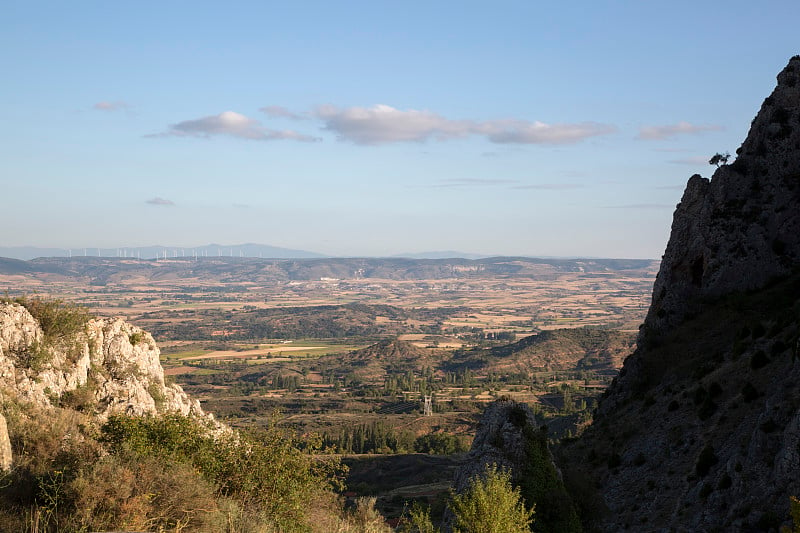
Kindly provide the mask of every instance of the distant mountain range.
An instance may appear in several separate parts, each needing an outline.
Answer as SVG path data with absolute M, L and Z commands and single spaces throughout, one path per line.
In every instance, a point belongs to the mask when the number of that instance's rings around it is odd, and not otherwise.
M 187 257 L 250 257 L 276 259 L 301 259 L 322 258 L 327 256 L 313 252 L 291 249 L 259 244 L 248 243 L 231 245 L 210 244 L 196 247 L 178 247 L 154 245 L 155 246 L 135 247 L 103 248 L 92 247 L 86 248 L 43 248 L 26 246 L 22 247 L 0 247 L 0 257 L 24 260 L 29 260 L 42 257 L 71 257 L 75 256 L 110 257 L 125 257 L 143 259 Z

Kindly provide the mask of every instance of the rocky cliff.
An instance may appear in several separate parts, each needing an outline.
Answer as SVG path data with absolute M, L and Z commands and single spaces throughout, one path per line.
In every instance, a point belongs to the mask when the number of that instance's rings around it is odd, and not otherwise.
M 41 325 L 24 306 L 14 303 L 0 304 L 0 399 L 25 401 L 41 406 L 66 405 L 92 413 L 101 418 L 120 413 L 137 415 L 161 412 L 172 412 L 200 417 L 211 417 L 203 412 L 198 402 L 189 398 L 179 385 L 165 383 L 163 370 L 159 360 L 159 350 L 150 334 L 120 319 L 91 319 L 70 334 L 48 338 Z
M 765 99 L 734 162 L 717 168 L 711 180 L 695 175 L 691 177 L 675 213 L 670 237 L 654 287 L 653 300 L 645 322 L 645 334 L 659 334 L 668 331 L 708 300 L 732 292 L 762 287 L 769 280 L 789 273 L 800 259 L 800 57 L 795 56 L 778 76 L 778 83 L 772 94 Z
M 800 105 L 800 56 L 795 56 L 780 74 L 775 91 L 765 100 L 733 164 L 720 166 L 710 181 L 693 175 L 674 216 L 672 231 L 655 285 L 652 304 L 639 336 L 639 345 L 600 404 L 593 424 L 578 441 L 562 445 L 557 455 L 573 492 L 583 494 L 586 525 L 604 531 L 769 531 L 789 522 L 789 496 L 800 494 L 800 409 L 798 348 L 800 344 Z

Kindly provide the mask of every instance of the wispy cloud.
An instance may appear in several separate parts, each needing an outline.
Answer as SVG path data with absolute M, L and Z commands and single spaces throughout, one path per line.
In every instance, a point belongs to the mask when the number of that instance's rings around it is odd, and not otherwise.
M 441 180 L 436 184 L 431 186 L 438 188 L 451 188 L 501 186 L 518 183 L 518 180 L 508 179 L 490 179 L 468 178 L 456 178 L 454 179 L 447 179 Z
M 159 137 L 170 136 L 207 138 L 220 135 L 252 140 L 292 140 L 304 142 L 312 142 L 320 140 L 315 137 L 299 133 L 292 130 L 274 130 L 263 127 L 258 121 L 232 111 L 226 111 L 217 115 L 203 117 L 198 119 L 189 120 L 170 125 L 168 130 L 162 133 L 149 135 L 147 137 Z
M 687 148 L 664 147 L 658 147 L 656 148 L 652 148 L 652 150 L 657 152 L 678 153 L 685 153 L 691 151 Z
M 656 126 L 645 126 L 641 127 L 639 133 L 636 138 L 642 140 L 662 140 L 680 135 L 693 134 L 697 134 L 709 131 L 717 131 L 722 129 L 722 126 L 712 125 L 695 125 L 685 121 L 681 121 L 676 124 Z
M 280 106 L 276 106 L 266 106 L 258 109 L 264 113 L 271 118 L 282 118 L 294 120 L 304 120 L 309 117 L 289 111 L 287 108 Z
M 540 184 L 533 184 L 521 185 L 512 187 L 513 189 L 526 190 L 566 190 L 583 188 L 585 185 L 574 183 L 544 183 Z
M 484 134 L 491 142 L 505 144 L 571 144 L 579 142 L 591 137 L 610 134 L 616 131 L 615 127 L 608 125 L 592 122 L 584 122 L 572 124 L 547 124 L 539 121 L 531 122 L 519 120 L 495 120 L 481 123 L 477 127 L 475 133 Z
M 146 201 L 146 203 L 151 205 L 166 206 L 173 206 L 175 205 L 173 201 L 159 197 L 155 197 Z
M 670 160 L 669 162 L 674 164 L 695 165 L 709 164 L 709 158 L 701 156 L 694 156 L 692 157 L 682 158 Z
M 122 101 L 102 101 L 94 104 L 92 107 L 94 110 L 110 112 L 130 109 L 131 106 L 127 103 Z
M 338 135 L 339 139 L 363 145 L 372 145 L 402 142 L 442 141 L 471 136 L 481 136 L 494 143 L 507 144 L 567 144 L 576 143 L 593 136 L 604 135 L 615 131 L 615 127 L 591 122 L 572 124 L 549 124 L 512 119 L 482 121 L 450 119 L 430 111 L 400 110 L 387 105 L 378 104 L 372 107 L 354 107 L 342 109 L 330 105 L 317 107 L 314 113 L 316 117 L 323 121 L 325 129 Z
M 632 204 L 609 206 L 604 206 L 605 208 L 612 209 L 661 209 L 674 208 L 673 204 L 642 203 L 641 203 L 639 204 Z

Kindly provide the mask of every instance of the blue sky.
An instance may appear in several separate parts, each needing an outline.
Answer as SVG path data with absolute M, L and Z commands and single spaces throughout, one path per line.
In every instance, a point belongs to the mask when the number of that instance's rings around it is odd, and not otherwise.
M 705 161 L 716 151 L 735 152 L 780 69 L 799 51 L 800 2 L 730 2 L 375 2 L 366 2 L 1 2 L 0 33 L 0 182 L 5 200 L 0 216 L 0 246 L 105 247 L 255 242 L 338 255 L 383 255 L 434 250 L 457 250 L 487 254 L 659 258 L 665 246 L 674 209 L 689 175 L 714 171 Z

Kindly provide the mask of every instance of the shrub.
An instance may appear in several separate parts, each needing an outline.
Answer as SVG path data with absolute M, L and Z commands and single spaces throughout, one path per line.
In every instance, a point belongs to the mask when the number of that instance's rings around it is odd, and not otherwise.
M 293 531 L 301 529 L 308 503 L 321 491 L 337 487 L 343 470 L 338 461 L 329 457 L 325 461 L 315 459 L 310 455 L 320 447 L 315 440 L 301 441 L 290 431 L 278 427 L 274 419 L 266 430 L 238 435 L 211 436 L 208 429 L 194 420 L 177 415 L 170 414 L 156 417 L 111 417 L 103 427 L 101 439 L 108 444 L 114 454 L 159 457 L 180 464 L 187 464 L 196 469 L 204 479 L 214 484 L 222 495 L 234 500 L 244 508 L 256 511 L 281 531 Z
M 750 361 L 750 367 L 754 370 L 760 369 L 767 365 L 770 361 L 766 354 L 763 350 L 758 350 L 752 357 Z
M 144 333 L 142 332 L 134 332 L 129 335 L 129 341 L 132 346 L 136 346 L 138 344 L 143 340 L 144 340 Z
M 147 388 L 148 393 L 153 399 L 157 410 L 162 410 L 166 402 L 166 398 L 163 391 L 163 387 L 159 383 L 155 382 L 151 382 Z
M 771 433 L 778 429 L 778 426 L 775 421 L 771 418 L 769 418 L 763 423 L 759 425 L 760 430 L 765 433 Z
M 707 444 L 703 449 L 700 454 L 697 461 L 695 470 L 700 477 L 705 477 L 708 473 L 713 465 L 717 464 L 718 460 L 713 447 L 711 444 Z
M 455 435 L 434 433 L 418 437 L 414 442 L 414 450 L 419 453 L 425 453 L 437 455 L 449 455 L 469 450 L 462 439 Z
M 19 362 L 25 367 L 29 368 L 35 372 L 41 371 L 49 363 L 53 360 L 54 356 L 49 345 L 43 342 L 34 341 L 25 352 L 18 354 Z
M 772 346 L 770 350 L 770 354 L 774 357 L 779 355 L 788 349 L 787 345 L 781 340 L 777 340 Z
M 698 407 L 697 412 L 699 419 L 704 421 L 711 417 L 717 410 L 718 408 L 717 404 L 710 397 L 706 397 L 702 404 Z
M 90 467 L 72 482 L 69 487 L 75 510 L 74 520 L 79 524 L 91 526 L 92 530 L 110 530 L 118 528 L 122 525 L 127 529 L 152 531 L 157 530 L 186 528 L 193 531 L 212 531 L 223 526 L 223 517 L 216 500 L 214 485 L 197 473 L 191 465 L 149 456 L 139 457 L 128 455 L 109 455 Z
M 77 358 L 79 351 L 74 341 L 79 333 L 84 332 L 87 324 L 91 317 L 86 308 L 58 299 L 52 299 L 30 298 L 24 296 L 15 298 L 0 298 L 0 302 L 19 304 L 26 308 L 38 323 L 43 333 L 42 340 L 32 343 L 26 351 L 16 354 L 22 365 L 36 372 L 41 371 L 45 365 L 53 360 L 53 348 L 65 349 L 70 357 Z
M 612 453 L 609 457 L 607 464 L 609 469 L 615 468 L 621 465 L 621 458 L 619 454 L 615 452 L 612 452 Z
M 31 298 L 23 296 L 12 300 L 6 299 L 5 301 L 19 304 L 26 308 L 37 321 L 42 329 L 46 341 L 53 341 L 71 338 L 83 331 L 91 316 L 86 308 L 60 299 L 51 299 Z
M 437 533 L 438 530 L 434 527 L 430 514 L 430 509 L 422 506 L 416 501 L 408 512 L 408 517 L 404 516 L 402 517 L 399 531 L 402 533 Z
M 510 471 L 498 469 L 496 465 L 486 466 L 484 473 L 471 479 L 468 488 L 461 494 L 451 494 L 450 507 L 454 515 L 453 533 L 526 533 L 530 531 L 529 527 L 533 520 L 534 509 L 527 509 L 521 496 L 520 489 L 512 487 Z
M 759 394 L 757 390 L 750 382 L 746 382 L 741 391 L 742 396 L 744 401 L 748 403 L 758 398 Z
M 96 384 L 93 380 L 89 380 L 84 384 L 72 390 L 64 392 L 60 399 L 60 406 L 63 407 L 73 409 L 77 411 L 86 412 L 90 411 L 96 404 L 94 394 Z

